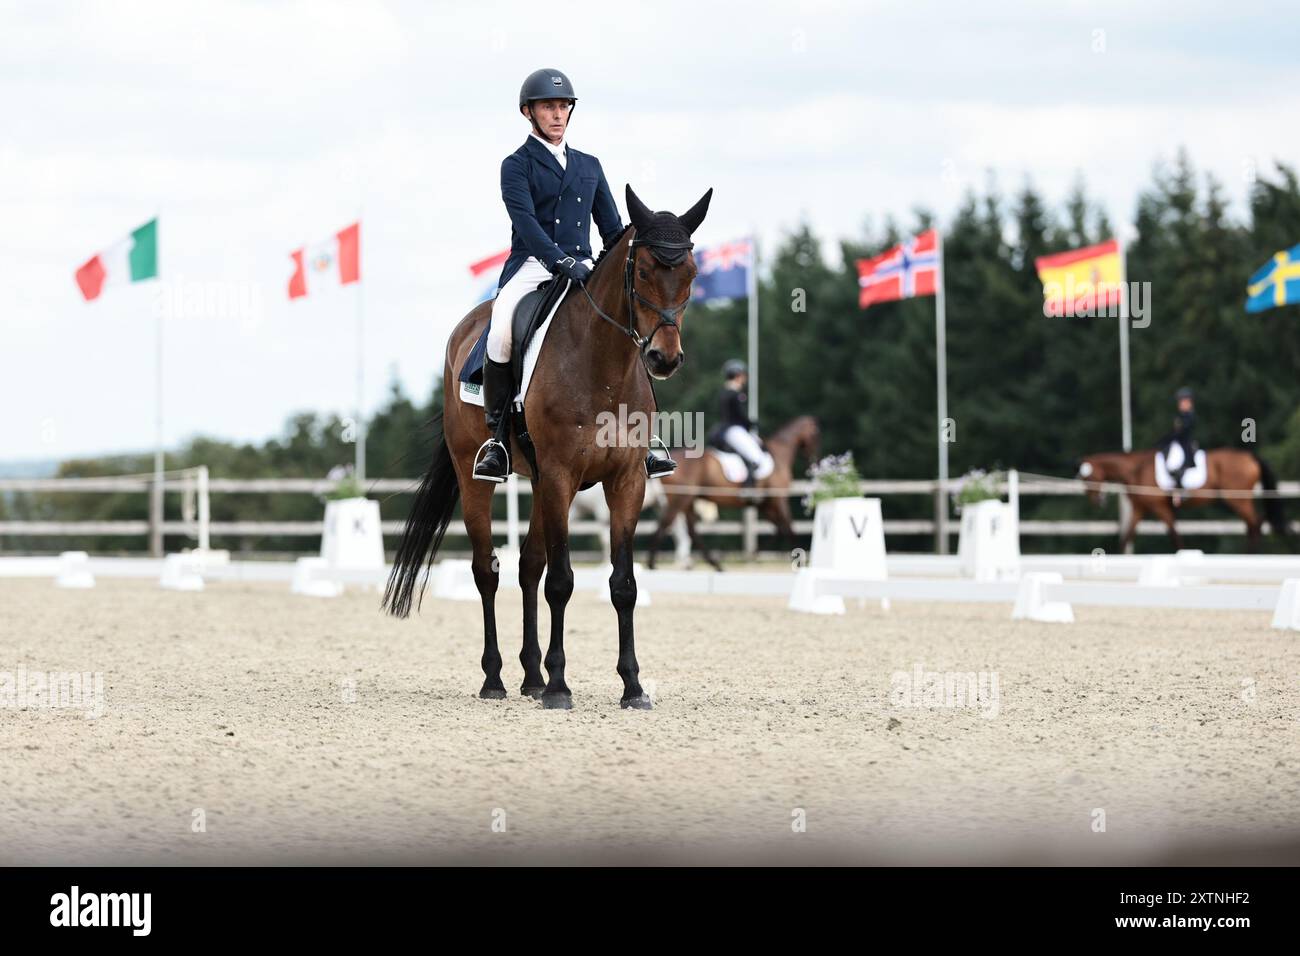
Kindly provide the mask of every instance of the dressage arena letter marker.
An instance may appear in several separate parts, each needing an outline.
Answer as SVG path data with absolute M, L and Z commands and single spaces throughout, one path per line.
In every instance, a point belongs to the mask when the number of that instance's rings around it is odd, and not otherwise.
M 797 569 L 788 608 L 809 613 L 843 614 L 846 610 L 841 596 L 816 594 L 816 581 L 832 579 L 863 580 L 886 580 L 887 576 L 880 498 L 837 498 L 818 503 L 814 516 L 814 533 L 808 566 Z

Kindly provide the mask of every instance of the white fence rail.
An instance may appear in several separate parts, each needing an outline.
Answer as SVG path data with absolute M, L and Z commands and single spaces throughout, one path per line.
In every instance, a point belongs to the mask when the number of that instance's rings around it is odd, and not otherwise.
M 131 538 L 148 536 L 154 528 L 150 519 L 130 520 L 0 520 L 0 536 L 27 538 L 90 536 Z M 0 493 L 127 493 L 148 495 L 154 483 L 149 477 L 92 477 L 88 478 L 0 479 Z M 207 478 L 205 492 L 195 496 L 199 512 L 207 510 L 209 494 L 308 495 L 323 497 L 332 491 L 337 483 L 324 479 L 267 478 L 261 479 Z M 207 520 L 208 533 L 217 538 L 237 536 L 320 537 L 324 521 Z M 1117 520 L 1020 520 L 1021 536 L 1115 537 L 1119 531 Z M 861 493 L 872 496 L 922 496 L 931 498 L 936 516 L 948 505 L 938 481 L 928 480 L 863 480 Z M 947 553 L 948 541 L 939 538 L 957 534 L 958 524 L 953 521 L 938 522 L 929 518 L 885 519 L 883 528 L 887 537 L 934 536 L 936 552 Z M 698 531 L 705 536 L 743 535 L 750 552 L 758 534 L 773 534 L 776 528 L 748 513 L 744 520 L 722 520 L 699 523 Z M 1039 481 L 1021 479 L 1018 492 L 1023 497 L 1083 496 L 1085 484 L 1077 480 Z M 1191 519 L 1178 522 L 1183 536 L 1245 534 L 1244 522 L 1228 519 Z M 205 515 L 188 514 L 180 520 L 162 520 L 161 529 L 164 535 L 199 538 Z M 378 479 L 367 482 L 367 494 L 391 496 L 414 493 L 418 479 Z M 196 482 L 190 476 L 165 479 L 165 491 L 195 494 Z M 598 521 L 574 520 L 569 527 L 574 535 L 604 534 L 605 526 Z M 1167 535 L 1167 530 L 1157 521 L 1143 521 L 1138 528 L 1139 535 Z M 1280 482 L 1279 496 L 1300 499 L 1300 482 Z M 383 521 L 382 533 L 390 538 L 401 534 L 403 521 Z M 795 481 L 789 497 L 801 498 L 811 489 L 810 481 Z M 638 522 L 637 535 L 649 535 L 657 524 L 648 517 Z M 797 520 L 792 523 L 797 534 L 811 534 L 812 520 Z M 447 531 L 449 536 L 465 536 L 462 524 L 454 521 Z M 505 535 L 509 527 L 504 519 L 493 522 L 494 533 Z M 519 494 L 531 494 L 531 484 L 521 479 Z M 1300 532 L 1300 521 L 1292 521 L 1291 528 Z

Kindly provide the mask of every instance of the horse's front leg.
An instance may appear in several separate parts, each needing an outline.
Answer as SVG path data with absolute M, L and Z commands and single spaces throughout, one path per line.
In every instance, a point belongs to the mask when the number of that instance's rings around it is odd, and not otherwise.
M 1145 507 L 1130 499 L 1130 516 L 1127 526 L 1121 530 L 1119 551 L 1125 554 L 1135 538 L 1138 525 L 1145 513 Z
M 617 669 L 625 688 L 620 703 L 623 708 L 651 709 L 651 700 L 644 692 L 639 681 L 639 666 L 635 655 L 634 618 L 637 590 L 633 566 L 634 535 L 645 491 L 645 475 L 639 469 L 624 473 L 616 482 L 605 481 L 605 494 L 610 513 L 610 540 L 613 569 L 609 580 L 611 597 L 618 618 L 619 650 Z
M 565 610 L 573 590 L 573 574 L 570 560 L 568 530 L 568 514 L 574 491 L 572 484 L 565 485 L 563 476 L 547 476 L 539 501 L 535 500 L 534 507 L 540 507 L 545 539 L 546 571 L 544 591 L 550 612 L 550 641 L 544 663 L 549 677 L 541 698 L 546 709 L 571 709 L 573 696 L 565 681 L 564 622 Z
M 519 569 L 519 577 L 523 598 L 523 636 L 520 659 L 524 672 L 523 682 L 520 689 L 521 694 L 540 700 L 546 684 L 541 671 L 542 658 L 538 633 L 538 587 L 546 562 L 545 536 L 541 510 L 535 495 L 529 528 L 521 549 Z

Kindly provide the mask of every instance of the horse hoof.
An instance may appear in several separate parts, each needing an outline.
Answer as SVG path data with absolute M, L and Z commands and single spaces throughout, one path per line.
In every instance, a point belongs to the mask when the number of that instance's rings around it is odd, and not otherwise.
M 543 693 L 540 698 L 544 709 L 568 710 L 572 708 L 572 698 L 570 693 Z
M 627 698 L 620 701 L 620 707 L 624 709 L 652 710 L 652 702 L 648 695 L 643 694 L 638 697 Z
M 535 700 L 541 699 L 545 689 L 544 685 L 536 686 L 522 686 L 520 690 L 521 695 L 529 697 Z
M 482 699 L 501 700 L 507 697 L 506 690 L 502 687 L 489 687 L 485 686 L 479 693 L 479 697 Z

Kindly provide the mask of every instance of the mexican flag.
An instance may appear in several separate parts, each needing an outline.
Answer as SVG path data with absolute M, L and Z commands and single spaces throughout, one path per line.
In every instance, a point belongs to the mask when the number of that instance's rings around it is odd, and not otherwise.
M 291 300 L 329 287 L 353 283 L 360 280 L 359 257 L 359 222 L 348 226 L 326 241 L 306 246 L 291 253 L 295 270 L 289 281 L 288 293 Z
M 96 254 L 76 271 L 75 279 L 86 301 L 97 299 L 105 286 L 136 282 L 156 278 L 158 273 L 157 238 L 157 219 L 155 218 L 133 231 L 127 238 Z

